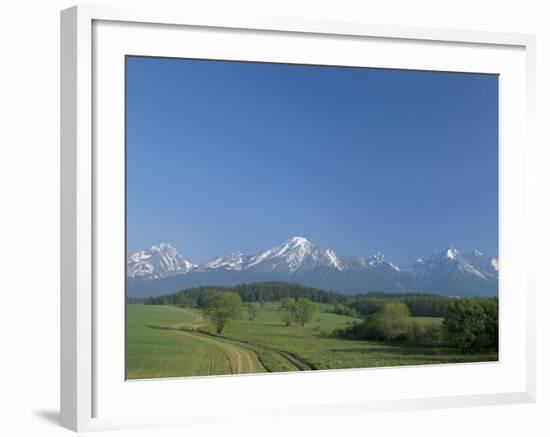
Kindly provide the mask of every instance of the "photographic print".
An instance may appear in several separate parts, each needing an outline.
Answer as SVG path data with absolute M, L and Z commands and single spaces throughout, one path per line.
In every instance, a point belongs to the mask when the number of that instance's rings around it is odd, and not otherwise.
M 498 75 L 356 67 L 127 56 L 126 68 L 126 378 L 138 379 L 483 362 L 498 360 L 499 329 L 498 322 Z

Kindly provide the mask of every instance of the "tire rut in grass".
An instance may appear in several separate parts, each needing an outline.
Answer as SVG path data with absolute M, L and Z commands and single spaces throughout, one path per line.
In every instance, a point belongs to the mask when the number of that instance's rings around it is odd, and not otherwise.
M 198 329 L 197 332 L 213 338 L 219 338 L 233 342 L 244 348 L 246 348 L 252 351 L 257 355 L 259 360 L 268 372 L 279 371 L 273 369 L 266 363 L 262 360 L 260 351 L 263 350 L 276 354 L 282 357 L 299 371 L 318 370 L 318 368 L 314 364 L 292 352 L 284 351 L 267 346 L 253 343 L 243 340 L 239 340 L 227 337 L 224 337 L 204 330 Z
M 235 374 L 248 373 L 255 373 L 267 371 L 254 352 L 246 348 L 240 348 L 239 346 L 211 337 L 202 334 L 195 331 L 188 331 L 180 329 L 173 331 L 177 334 L 194 338 L 204 342 L 211 346 L 215 347 L 226 360 L 231 373 Z

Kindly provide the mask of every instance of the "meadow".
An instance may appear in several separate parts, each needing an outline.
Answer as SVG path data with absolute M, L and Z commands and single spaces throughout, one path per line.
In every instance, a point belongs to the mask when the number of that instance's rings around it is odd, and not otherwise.
M 494 352 L 462 354 L 455 349 L 433 346 L 422 346 L 346 339 L 333 336 L 332 331 L 353 325 L 361 319 L 332 313 L 332 305 L 319 303 L 317 312 L 311 321 L 303 327 L 295 323 L 287 327 L 281 320 L 280 302 L 256 303 L 256 317 L 251 321 L 244 312 L 243 317 L 228 324 L 222 335 L 216 334 L 216 330 L 198 308 L 163 305 L 127 304 L 126 363 L 127 379 L 136 379 L 292 371 L 358 368 L 488 361 L 498 360 L 498 354 Z M 416 321 L 425 324 L 442 324 L 442 317 L 411 317 Z

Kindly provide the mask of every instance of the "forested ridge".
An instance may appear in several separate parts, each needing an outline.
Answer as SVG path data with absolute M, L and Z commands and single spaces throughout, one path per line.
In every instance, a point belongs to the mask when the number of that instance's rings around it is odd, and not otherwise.
M 224 286 L 203 286 L 190 288 L 174 293 L 143 298 L 128 297 L 128 303 L 141 303 L 157 305 L 203 306 L 210 295 L 220 291 L 234 292 L 240 296 L 243 302 L 260 302 L 279 301 L 286 298 L 306 298 L 314 302 L 335 305 L 339 304 L 336 311 L 342 311 L 346 313 L 364 317 L 379 311 L 386 302 L 401 302 L 405 304 L 412 316 L 443 317 L 445 313 L 448 303 L 456 298 L 425 293 L 387 293 L 380 291 L 374 291 L 362 294 L 349 295 L 294 283 L 279 281 L 271 281 L 236 285 L 228 287 Z

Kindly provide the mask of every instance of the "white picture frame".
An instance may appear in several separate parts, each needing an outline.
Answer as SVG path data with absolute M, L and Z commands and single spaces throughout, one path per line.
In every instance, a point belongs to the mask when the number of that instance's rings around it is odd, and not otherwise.
M 534 260 L 524 254 L 535 254 L 535 146 L 533 138 L 534 64 L 535 39 L 531 35 L 273 18 L 196 16 L 191 11 L 131 10 L 106 7 L 80 6 L 61 11 L 61 398 L 61 425 L 76 431 L 147 426 L 179 425 L 297 415 L 362 414 L 366 412 L 530 402 L 535 400 L 535 357 Z M 124 338 L 123 295 L 104 291 L 120 288 L 124 259 L 120 258 L 124 229 L 120 206 L 120 193 L 124 177 L 123 146 L 123 100 L 124 76 L 120 69 L 123 55 L 148 54 L 179 57 L 186 38 L 195 38 L 191 55 L 207 58 L 273 60 L 310 63 L 328 63 L 323 56 L 337 56 L 340 64 L 498 73 L 504 77 L 501 96 L 500 203 L 501 279 L 505 297 L 501 304 L 501 356 L 498 363 L 350 370 L 285 374 L 174 379 L 134 382 L 124 380 L 120 362 Z M 169 409 L 158 398 L 170 401 L 182 391 L 205 394 L 192 403 Z M 200 401 L 216 392 L 220 399 L 206 410 Z M 371 390 L 345 393 L 350 384 L 368 386 Z M 286 404 L 282 393 L 292 388 L 299 393 Z M 227 394 L 239 392 L 228 409 L 223 407 Z M 372 60 L 358 59 L 358 48 L 365 48 Z M 413 383 L 429 379 L 434 379 L 423 390 Z M 271 399 L 264 402 L 257 394 L 269 390 Z M 514 330 L 505 329 L 512 317 L 516 318 Z M 114 211 L 108 220 L 102 211 Z M 390 387 L 388 380 L 400 381 Z M 304 59 L 306 49 L 312 58 Z M 155 399 L 156 406 L 144 399 Z M 266 42 L 272 51 L 266 54 Z

